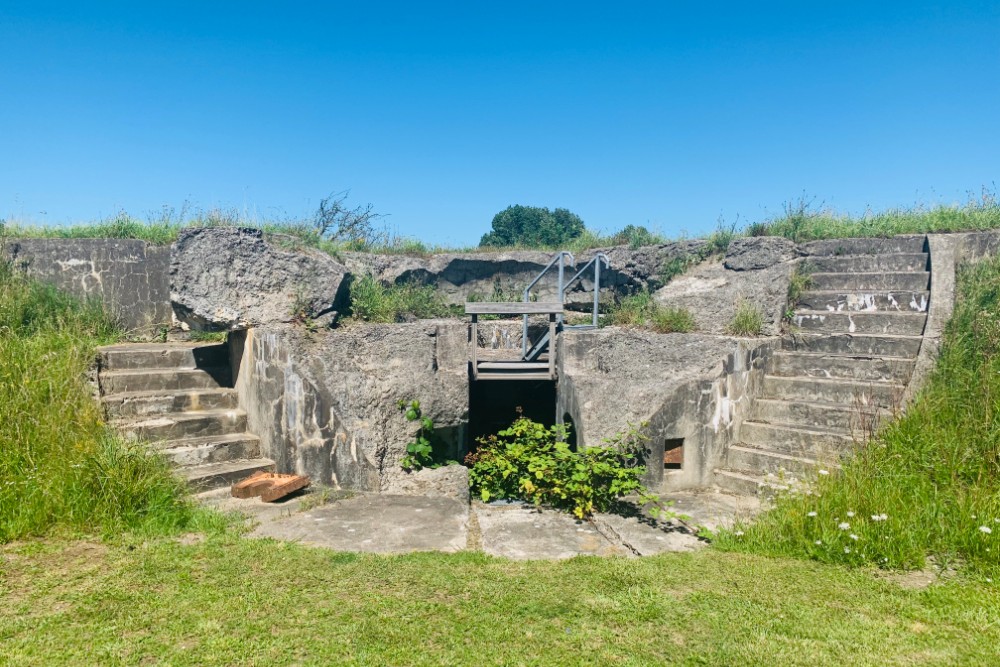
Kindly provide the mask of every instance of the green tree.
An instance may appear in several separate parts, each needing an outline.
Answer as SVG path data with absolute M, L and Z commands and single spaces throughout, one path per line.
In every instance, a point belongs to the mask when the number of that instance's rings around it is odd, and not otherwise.
M 492 231 L 484 235 L 480 242 L 480 246 L 509 246 L 513 245 L 534 246 L 557 246 L 580 236 L 585 231 L 584 222 L 580 217 L 566 209 L 560 208 L 551 211 L 547 208 L 513 205 L 496 214 L 492 221 Z

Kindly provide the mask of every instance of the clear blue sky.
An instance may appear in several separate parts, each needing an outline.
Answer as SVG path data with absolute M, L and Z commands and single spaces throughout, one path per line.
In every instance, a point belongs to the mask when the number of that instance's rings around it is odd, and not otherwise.
M 570 208 L 592 228 L 612 231 L 628 224 L 646 224 L 669 234 L 704 233 L 720 219 L 750 221 L 774 214 L 803 193 L 842 211 L 966 200 L 966 192 L 996 187 L 1000 162 L 1000 2 L 871 2 L 432 3 L 0 2 L 0 217 L 54 224 L 98 219 L 123 209 L 140 217 L 163 206 L 234 207 L 265 217 L 309 215 L 325 194 L 350 188 L 352 202 L 373 204 L 398 234 L 448 244 L 475 244 L 496 212 L 513 203 Z

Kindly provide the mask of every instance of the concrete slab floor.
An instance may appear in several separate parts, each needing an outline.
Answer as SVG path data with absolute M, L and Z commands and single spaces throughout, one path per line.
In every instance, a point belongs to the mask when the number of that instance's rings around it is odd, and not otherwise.
M 562 559 L 582 555 L 635 557 L 675 551 L 687 551 L 703 547 L 707 543 L 686 532 L 650 522 L 608 514 L 598 514 L 590 521 L 578 521 L 568 513 L 537 508 L 525 503 L 466 504 L 450 498 L 368 494 L 315 488 L 276 503 L 263 503 L 258 498 L 243 500 L 230 497 L 228 488 L 198 495 L 200 500 L 223 511 L 238 511 L 250 520 L 251 536 L 286 540 L 343 551 L 382 553 L 477 550 L 491 555 L 515 559 Z M 760 510 L 759 500 L 715 492 L 675 492 L 661 497 L 675 502 L 674 510 L 690 516 L 692 523 L 714 529 Z

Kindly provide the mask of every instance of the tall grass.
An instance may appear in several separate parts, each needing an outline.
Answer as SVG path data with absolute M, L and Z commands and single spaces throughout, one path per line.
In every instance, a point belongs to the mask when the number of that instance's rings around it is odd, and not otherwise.
M 963 204 L 894 208 L 879 212 L 869 212 L 859 217 L 841 214 L 826 208 L 814 206 L 813 202 L 805 198 L 786 204 L 782 215 L 749 225 L 745 231 L 747 236 L 783 236 L 797 242 L 836 238 L 869 237 L 888 237 L 905 234 L 940 233 L 995 229 L 1000 228 L 1000 203 L 994 191 L 984 189 L 979 195 L 970 195 Z
M 67 226 L 41 225 L 0 220 L 0 236 L 24 238 L 113 238 L 140 239 L 156 244 L 171 244 L 185 228 L 229 226 L 256 227 L 269 234 L 292 236 L 302 244 L 334 255 L 348 251 L 374 252 L 389 254 L 424 255 L 447 252 L 500 252 L 516 250 L 569 251 L 578 252 L 618 245 L 638 246 L 668 243 L 676 239 L 640 226 L 628 225 L 618 232 L 608 233 L 587 229 L 578 237 L 558 247 L 530 246 L 491 247 L 434 245 L 385 231 L 377 241 L 336 242 L 322 236 L 311 218 L 264 219 L 235 210 L 189 211 L 185 205 L 179 213 L 168 207 L 143 221 L 122 212 L 106 220 Z M 963 204 L 902 207 L 855 216 L 838 213 L 803 197 L 785 204 L 781 214 L 754 222 L 739 230 L 736 224 L 719 223 L 716 230 L 704 237 L 708 242 L 703 256 L 691 257 L 696 262 L 715 254 L 724 253 L 733 239 L 743 236 L 783 236 L 799 242 L 822 239 L 860 237 L 886 237 L 902 234 L 935 233 L 996 229 L 1000 227 L 1000 203 L 994 190 L 984 189 L 977 195 L 970 195 Z M 675 260 L 675 265 L 664 270 L 678 274 L 688 267 L 682 260 Z
M 742 298 L 737 305 L 736 311 L 733 317 L 726 327 L 726 332 L 731 335 L 745 337 L 758 336 L 763 333 L 764 325 L 764 314 L 760 307 Z
M 906 414 L 879 433 L 867 446 L 861 447 L 839 473 L 819 476 L 813 494 L 779 497 L 776 507 L 753 523 L 721 537 L 719 543 L 723 548 L 809 557 L 824 561 L 894 567 L 921 567 L 929 555 L 940 561 L 965 562 L 978 567 L 1000 567 L 1000 427 L 1000 258 L 962 269 L 959 279 L 959 299 L 934 372 Z
M 696 324 L 693 315 L 685 308 L 670 307 L 657 303 L 649 292 L 645 291 L 621 298 L 611 308 L 606 319 L 609 324 L 626 327 L 645 328 L 661 333 L 689 333 L 695 330 Z
M 122 334 L 96 304 L 81 303 L 49 286 L 30 281 L 0 262 L 0 543 L 61 528 L 80 531 L 160 531 L 188 527 L 205 518 L 185 500 L 181 483 L 171 475 L 168 465 L 160 458 L 148 455 L 141 446 L 122 442 L 102 423 L 102 417 L 86 378 L 94 359 L 94 345 L 116 341 Z
M 392 323 L 418 319 L 444 317 L 453 314 L 452 310 L 443 300 L 440 294 L 433 285 L 422 285 L 415 283 L 388 286 L 369 275 L 354 280 L 350 287 L 351 315 L 356 320 L 377 323 Z

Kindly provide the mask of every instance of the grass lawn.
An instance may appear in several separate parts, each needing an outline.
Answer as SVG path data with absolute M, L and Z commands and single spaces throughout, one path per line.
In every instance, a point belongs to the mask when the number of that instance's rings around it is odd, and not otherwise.
M 515 562 L 473 554 L 418 554 L 394 557 L 346 554 L 220 533 L 198 542 L 164 538 L 144 542 L 28 541 L 0 546 L 0 663 L 15 665 L 60 664 L 283 665 L 290 664 L 453 665 L 639 665 L 660 664 L 905 665 L 928 664 L 996 665 L 1000 659 L 1000 589 L 985 581 L 958 577 L 920 590 L 907 589 L 868 570 L 804 561 L 707 550 L 641 559 L 579 558 L 562 562 Z

